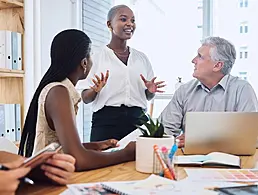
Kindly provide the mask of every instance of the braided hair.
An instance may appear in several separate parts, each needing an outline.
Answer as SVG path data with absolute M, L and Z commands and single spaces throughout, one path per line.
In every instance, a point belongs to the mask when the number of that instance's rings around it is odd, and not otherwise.
M 65 30 L 57 34 L 54 38 L 52 42 L 51 49 L 51 64 L 49 68 L 43 77 L 38 87 L 35 92 L 32 100 L 29 107 L 22 133 L 19 151 L 19 155 L 24 155 L 27 157 L 31 156 L 33 151 L 36 132 L 36 128 L 38 112 L 38 100 L 41 92 L 44 87 L 50 83 L 55 82 L 61 82 L 77 69 L 83 59 L 90 57 L 90 47 L 91 41 L 89 37 L 83 32 L 79 30 L 73 29 L 68 29 L 70 30 Z

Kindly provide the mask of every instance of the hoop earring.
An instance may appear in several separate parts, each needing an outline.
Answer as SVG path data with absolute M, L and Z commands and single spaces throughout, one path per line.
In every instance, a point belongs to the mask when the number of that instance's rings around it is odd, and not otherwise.
M 87 70 L 88 69 L 84 68 L 84 74 L 86 74 Z

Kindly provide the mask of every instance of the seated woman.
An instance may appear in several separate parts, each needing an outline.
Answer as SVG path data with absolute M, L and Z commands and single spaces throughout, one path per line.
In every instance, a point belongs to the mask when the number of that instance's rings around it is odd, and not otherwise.
M 19 150 L 19 154 L 27 156 L 31 156 L 33 152 L 36 152 L 53 142 L 59 142 L 62 146 L 63 152 L 72 155 L 76 160 L 75 166 L 77 171 L 87 170 L 99 168 L 124 162 L 135 160 L 135 142 L 130 143 L 122 150 L 116 152 L 108 153 L 99 151 L 116 145 L 116 140 L 109 140 L 100 142 L 84 143 L 82 144 L 79 138 L 76 125 L 75 115 L 78 109 L 77 104 L 81 100 L 80 95 L 76 90 L 75 86 L 79 80 L 86 78 L 92 66 L 92 61 L 90 56 L 91 48 L 91 40 L 84 32 L 74 29 L 65 30 L 56 35 L 51 46 L 51 65 L 42 79 L 33 97 L 27 114 L 23 131 Z
M 64 185 L 69 183 L 69 180 L 75 168 L 74 166 L 75 160 L 71 155 L 63 154 L 56 154 L 47 161 L 47 164 L 42 165 L 41 168 L 44 172 L 44 174 L 36 175 L 29 167 L 25 168 L 19 167 L 24 161 L 23 157 L 13 154 L 5 152 L 0 152 L 0 162 L 3 162 L 2 157 L 4 158 L 4 162 L 10 162 L 8 163 L 0 164 L 0 194 L 14 194 L 19 185 L 21 181 L 19 179 L 29 174 L 29 177 L 35 179 L 40 180 L 44 180 L 44 175 L 53 182 Z M 11 170 L 2 170 L 2 166 L 9 168 Z

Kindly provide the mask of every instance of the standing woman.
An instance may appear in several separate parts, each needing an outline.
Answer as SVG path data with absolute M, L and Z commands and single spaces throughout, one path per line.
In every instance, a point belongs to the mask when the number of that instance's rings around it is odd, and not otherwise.
M 91 135 L 91 141 L 100 141 L 112 138 L 119 140 L 131 132 L 136 129 L 136 125 L 141 125 L 139 118 L 146 109 L 147 107 L 147 100 L 151 100 L 154 96 L 156 92 L 163 92 L 163 91 L 158 90 L 166 85 L 163 85 L 164 81 L 155 82 L 155 79 L 151 64 L 145 54 L 132 48 L 127 45 L 127 40 L 132 37 L 136 27 L 134 14 L 130 8 L 125 5 L 119 5 L 110 9 L 107 19 L 107 25 L 111 32 L 112 36 L 110 43 L 102 48 L 93 55 L 94 64 L 83 86 L 86 88 L 82 93 L 82 98 L 85 104 L 93 102 L 93 111 Z

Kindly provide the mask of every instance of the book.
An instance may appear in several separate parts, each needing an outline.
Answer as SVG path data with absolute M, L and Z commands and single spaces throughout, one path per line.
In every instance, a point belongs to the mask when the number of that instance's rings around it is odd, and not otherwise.
M 122 195 L 157 195 L 172 194 L 174 195 L 179 194 L 204 195 L 209 195 L 218 194 L 213 191 L 207 190 L 203 188 L 196 188 L 195 186 L 191 185 L 190 186 L 183 182 L 179 181 L 175 181 L 168 179 L 152 174 L 152 175 L 147 178 L 148 179 L 133 182 L 129 183 L 107 182 L 102 183 L 103 188 L 115 193 Z M 184 187 L 187 185 L 188 187 L 189 188 Z
M 175 159 L 175 164 L 182 165 L 194 165 L 205 166 L 203 165 L 212 166 L 230 166 L 240 168 L 241 163 L 240 161 L 240 157 L 234 155 L 218 152 L 213 152 L 206 155 L 189 155 L 177 156 L 176 161 Z

